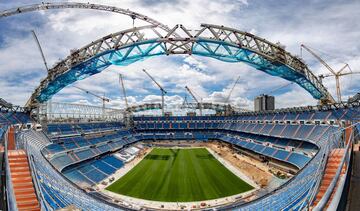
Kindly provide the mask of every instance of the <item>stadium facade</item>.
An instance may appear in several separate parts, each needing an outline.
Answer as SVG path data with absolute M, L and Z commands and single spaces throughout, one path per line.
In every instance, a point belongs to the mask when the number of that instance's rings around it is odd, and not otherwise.
M 1 17 L 38 10 L 71 8 L 96 9 L 119 13 L 147 21 L 152 25 L 128 29 L 106 36 L 72 52 L 69 56 L 50 69 L 47 76 L 34 91 L 25 108 L 17 107 L 4 101 L 1 105 L 0 122 L 2 174 L 2 193 L 5 200 L 4 209 L 11 210 L 55 210 L 66 208 L 85 210 L 169 210 L 168 204 L 160 202 L 154 203 L 143 200 L 124 197 L 120 199 L 104 192 L 104 187 L 113 183 L 117 174 L 125 168 L 129 168 L 128 162 L 136 157 L 143 148 L 151 148 L 164 144 L 179 147 L 216 142 L 228 146 L 237 153 L 291 176 L 276 185 L 260 186 L 250 193 L 235 197 L 226 198 L 223 203 L 204 202 L 200 201 L 182 203 L 177 201 L 174 209 L 215 210 L 330 210 L 343 209 L 346 203 L 351 171 L 353 147 L 359 136 L 360 102 L 336 103 L 327 90 L 318 79 L 308 68 L 304 62 L 287 52 L 280 46 L 248 33 L 222 26 L 203 24 L 195 35 L 180 24 L 170 28 L 146 16 L 127 10 L 101 5 L 64 3 L 33 5 L 2 12 Z M 299 107 L 259 112 L 234 112 L 230 115 L 188 116 L 138 116 L 126 114 L 126 119 L 105 120 L 88 122 L 68 118 L 60 122 L 44 122 L 40 125 L 34 112 L 39 112 L 40 104 L 45 102 L 67 85 L 100 72 L 110 65 L 119 65 L 124 66 L 150 57 L 171 54 L 191 54 L 210 57 L 226 62 L 243 62 L 261 71 L 297 83 L 322 103 L 322 106 Z

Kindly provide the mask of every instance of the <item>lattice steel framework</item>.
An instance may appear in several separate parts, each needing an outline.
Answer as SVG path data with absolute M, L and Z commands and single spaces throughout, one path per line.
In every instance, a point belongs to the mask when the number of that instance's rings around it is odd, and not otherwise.
M 123 119 L 124 110 L 110 108 L 106 108 L 103 116 L 103 109 L 101 106 L 97 106 L 78 104 L 71 103 L 51 102 L 50 101 L 46 103 L 40 104 L 39 109 L 40 113 L 38 114 L 43 118 L 41 119 L 52 120 L 64 118 L 73 118 L 77 119 L 81 118 L 92 119 L 116 119 L 118 120 Z
M 70 2 L 44 3 L 39 4 L 26 5 L 20 7 L 2 11 L 0 13 L 0 18 L 2 18 L 19 14 L 36 11 L 42 10 L 63 9 L 86 9 L 102 11 L 107 12 L 116 13 L 129 16 L 134 19 L 138 19 L 147 22 L 152 25 L 157 26 L 161 28 L 166 31 L 168 31 L 171 29 L 169 27 L 163 24 L 158 21 L 147 16 L 130 10 L 116 7 L 112 6 L 98 4 L 82 3 Z
M 28 105 L 32 106 L 46 101 L 63 88 L 68 85 L 78 80 L 83 79 L 100 72 L 112 64 L 122 66 L 126 66 L 135 62 L 151 57 L 160 55 L 181 54 L 197 55 L 210 57 L 227 62 L 244 62 L 258 69 L 271 75 L 278 76 L 290 81 L 294 81 L 308 91 L 314 98 L 334 102 L 334 100 L 327 90 L 316 77 L 300 59 L 287 52 L 281 47 L 268 41 L 251 34 L 222 26 L 202 24 L 200 29 L 195 32 L 188 30 L 183 25 L 177 25 L 168 32 L 154 25 L 137 27 L 111 34 L 92 42 L 84 47 L 73 52 L 66 58 L 49 70 L 48 75 L 40 84 L 32 95 Z
M 290 81 L 294 81 L 308 91 L 314 98 L 329 102 L 334 102 L 332 96 L 313 73 L 308 69 L 307 65 L 298 58 L 285 51 L 282 47 L 249 33 L 222 26 L 202 24 L 200 29 L 194 32 L 186 29 L 183 25 L 177 25 L 171 29 L 165 25 L 144 15 L 128 10 L 105 5 L 80 3 L 68 3 L 45 3 L 25 6 L 0 12 L 0 18 L 27 12 L 40 10 L 73 8 L 98 10 L 122 14 L 148 22 L 152 26 L 147 26 L 125 30 L 102 38 L 74 52 L 64 60 L 57 64 L 49 71 L 48 76 L 35 91 L 26 105 L 33 107 L 49 99 L 56 93 L 69 84 L 100 72 L 112 64 L 124 66 L 149 57 L 160 55 L 181 54 L 191 54 L 210 57 L 227 62 L 244 62 L 258 69 L 271 75 L 278 76 Z M 147 32 L 150 28 L 151 33 Z

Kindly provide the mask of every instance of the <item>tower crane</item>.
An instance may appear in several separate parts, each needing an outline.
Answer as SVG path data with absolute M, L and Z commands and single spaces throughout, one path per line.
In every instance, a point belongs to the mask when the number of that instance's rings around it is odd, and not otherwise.
M 356 74 L 360 74 L 360 72 L 359 71 L 355 72 L 351 71 L 351 70 L 348 64 L 347 63 L 344 67 L 337 72 L 336 73 L 335 75 L 331 74 L 323 74 L 319 75 L 319 77 L 321 80 L 328 77 L 335 77 L 337 90 L 338 100 L 340 102 L 342 101 L 341 97 L 340 82 L 340 77 L 348 75 Z M 347 66 L 350 70 L 350 72 L 347 72 L 343 73 L 342 70 L 346 68 Z
M 225 100 L 225 104 L 229 102 L 231 95 L 234 89 L 238 83 L 240 79 L 240 76 L 238 76 L 238 77 L 234 84 L 227 97 Z
M 34 30 L 31 30 L 33 37 L 37 45 L 38 49 L 40 52 L 45 68 L 48 73 L 49 70 L 45 56 L 42 49 L 41 45 L 37 36 Z M 40 111 L 38 106 L 36 117 L 37 115 L 37 120 L 40 120 Z M 46 111 L 46 113 L 51 113 L 51 101 L 50 99 L 48 103 L 49 107 L 49 111 Z M 27 104 L 30 102 L 28 101 L 26 104 Z M 47 118 L 47 115 L 44 116 Z
M 295 83 L 296 82 L 289 82 L 291 83 L 287 83 L 283 85 L 282 85 L 271 90 L 264 94 L 269 95 L 279 90 L 289 86 Z
M 102 114 L 103 118 L 105 115 L 105 104 L 106 102 L 110 102 L 110 99 L 99 95 L 97 94 L 84 89 L 76 86 L 72 86 L 86 93 L 94 96 L 102 100 Z
M 31 30 L 32 34 L 34 38 L 34 40 L 35 40 L 39 50 L 42 57 L 43 62 L 45 67 L 47 71 L 49 70 L 46 59 L 45 58 L 43 51 L 37 36 L 34 30 Z
M 199 106 L 200 116 L 202 116 L 202 104 L 196 97 L 193 92 L 193 90 L 192 92 L 188 86 L 185 86 L 185 88 L 196 102 Z
M 131 110 L 130 108 L 129 110 L 129 106 L 127 98 L 126 91 L 123 79 L 123 75 L 121 74 L 119 74 L 119 81 L 121 85 L 123 93 L 125 104 L 126 107 L 124 113 L 124 121 L 127 128 L 129 128 L 132 124 L 131 120 L 130 122 L 130 117 L 132 113 Z
M 122 87 L 123 94 L 125 103 L 126 109 L 127 110 L 129 106 L 128 104 L 126 92 L 123 80 L 123 78 L 122 74 L 119 74 L 119 81 Z
M 147 74 L 150 79 L 158 86 L 161 92 L 162 102 L 162 115 L 165 116 L 164 103 L 164 97 L 167 93 L 159 83 L 144 69 L 143 68 L 143 72 Z
M 354 74 L 360 74 L 360 72 L 356 71 L 358 72 L 352 72 L 354 71 L 350 72 L 342 73 L 338 74 L 338 77 L 343 76 Z M 334 75 L 330 74 L 324 74 L 326 75 L 321 74 L 323 75 L 319 75 L 319 79 L 320 78 L 332 77 Z
M 327 77 L 334 76 L 336 81 L 336 90 L 338 101 L 339 102 L 343 101 L 342 100 L 341 97 L 340 78 L 342 76 L 353 74 L 359 74 L 360 72 L 353 72 L 348 64 L 346 64 L 338 71 L 336 71 L 332 68 L 319 56 L 308 47 L 303 44 L 301 44 L 301 52 L 303 47 L 306 50 L 318 60 L 320 61 L 320 63 L 324 65 L 331 73 L 332 74 L 322 75 L 319 76 L 320 80 L 320 82 L 323 78 Z M 350 72 L 343 73 L 343 72 L 347 67 L 350 71 Z

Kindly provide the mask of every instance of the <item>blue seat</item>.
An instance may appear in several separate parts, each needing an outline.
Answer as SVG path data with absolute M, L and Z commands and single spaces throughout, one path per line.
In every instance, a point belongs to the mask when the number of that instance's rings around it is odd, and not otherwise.
M 287 151 L 282 150 L 278 150 L 273 156 L 274 157 L 281 160 L 285 161 L 285 160 L 290 153 Z
M 306 164 L 309 160 L 310 162 L 310 158 L 304 155 L 303 155 L 296 153 L 291 153 L 291 154 L 288 159 L 288 163 L 289 162 L 299 167 L 299 168 L 303 168 Z
M 273 156 L 272 155 L 276 150 L 276 149 L 269 147 L 265 147 L 265 148 L 262 152 L 262 154 L 269 156 Z

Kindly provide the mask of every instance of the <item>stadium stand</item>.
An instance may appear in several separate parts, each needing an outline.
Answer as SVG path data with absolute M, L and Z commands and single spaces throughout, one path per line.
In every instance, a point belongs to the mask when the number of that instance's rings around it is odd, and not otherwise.
M 111 205 L 108 198 L 93 194 L 86 193 L 77 187 L 88 188 L 102 182 L 123 166 L 123 161 L 111 154 L 139 141 L 166 140 L 179 140 L 200 141 L 217 140 L 229 143 L 243 150 L 263 156 L 272 161 L 280 161 L 296 167 L 299 171 L 289 181 L 276 188 L 256 193 L 257 199 L 247 203 L 241 200 L 225 206 L 216 208 L 219 210 L 233 209 L 240 210 L 299 210 L 306 206 L 308 201 L 318 201 L 321 191 L 316 196 L 317 190 L 325 190 L 332 177 L 333 170 L 338 168 L 331 161 L 333 154 L 329 157 L 329 162 L 323 161 L 329 149 L 333 150 L 343 138 L 343 132 L 339 131 L 343 119 L 348 120 L 357 118 L 358 108 L 321 111 L 297 111 L 260 114 L 248 114 L 227 117 L 217 116 L 211 116 L 145 117 L 133 117 L 135 127 L 131 130 L 126 130 L 123 124 L 117 122 L 111 123 L 72 123 L 48 124 L 46 136 L 43 132 L 36 132 L 32 130 L 20 132 L 16 138 L 24 144 L 29 156 L 30 172 L 33 176 L 35 191 L 39 200 L 37 205 L 53 210 L 73 205 L 85 210 L 117 210 L 120 205 Z M 16 117 L 11 121 L 31 121 L 29 117 Z M 8 142 L 10 148 L 18 148 L 18 143 L 12 143 L 11 137 Z M 10 121 L 6 120 L 2 128 L 6 129 Z M 15 134 L 10 128 L 8 134 Z
M 70 205 L 75 205 L 75 207 L 81 208 L 85 210 L 92 210 L 96 211 L 109 210 L 117 210 L 117 209 L 104 203 L 96 199 L 79 189 L 73 185 L 51 166 L 39 150 L 46 146 L 42 143 L 45 141 L 39 141 L 38 136 L 34 135 L 38 132 L 30 131 L 25 131 L 23 136 L 21 136 L 28 145 L 27 148 L 28 152 L 31 157 L 30 163 L 35 175 L 36 181 L 36 186 L 39 191 L 44 204 L 49 207 L 53 209 L 64 208 Z
M 28 114 L 23 113 L 19 112 L 5 112 L 1 111 L 0 114 L 0 125 L 9 125 L 18 124 L 22 124 L 26 123 L 31 122 L 31 120 Z
M 52 124 L 48 124 L 47 127 L 47 131 L 50 136 L 56 136 L 58 137 L 64 135 L 84 134 L 85 133 L 95 133 L 103 131 L 118 129 L 124 127 L 123 123 L 117 122 L 93 122 L 89 123 L 71 123 L 73 124 L 65 123 L 61 124 L 61 123 Z
M 88 161 L 82 163 L 63 170 L 63 174 L 70 180 L 74 182 L 75 184 L 79 184 L 83 187 L 95 185 L 105 179 L 111 175 L 123 166 L 123 162 L 114 156 L 110 155 L 108 155 L 98 158 Z

